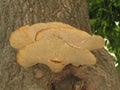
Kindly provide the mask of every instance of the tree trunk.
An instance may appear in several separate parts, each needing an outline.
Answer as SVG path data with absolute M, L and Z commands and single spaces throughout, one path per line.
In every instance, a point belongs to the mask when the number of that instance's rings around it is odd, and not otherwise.
M 85 0 L 0 0 L 0 83 L 0 90 L 120 90 L 120 86 L 119 88 L 120 83 L 118 71 L 116 69 L 114 65 L 114 62 L 111 56 L 103 49 L 98 50 L 94 50 L 93 52 L 97 59 L 97 64 L 93 66 L 85 66 L 75 67 L 71 65 L 67 65 L 62 72 L 58 73 L 54 73 L 50 71 L 50 70 L 46 65 L 38 64 L 30 68 L 25 69 L 17 64 L 16 62 L 15 53 L 16 55 L 16 50 L 11 47 L 8 40 L 9 38 L 10 33 L 21 26 L 28 24 L 32 24 L 40 22 L 46 22 L 57 21 L 66 23 L 86 31 L 90 33 L 89 16 L 88 17 L 87 5 L 87 1 Z M 37 78 L 36 75 L 37 71 L 41 70 L 43 77 L 41 78 Z

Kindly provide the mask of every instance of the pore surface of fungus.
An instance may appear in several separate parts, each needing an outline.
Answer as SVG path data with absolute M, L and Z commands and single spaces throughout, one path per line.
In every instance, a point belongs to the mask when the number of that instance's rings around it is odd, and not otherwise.
M 25 67 L 29 67 L 34 65 L 38 63 L 40 63 L 48 65 L 53 72 L 58 72 L 62 70 L 64 66 L 68 64 L 72 64 L 78 66 L 81 64 L 90 65 L 92 65 L 96 63 L 96 60 L 93 54 L 88 50 L 84 48 L 75 48 L 71 46 L 64 41 L 60 39 L 41 39 L 41 40 L 34 43 L 28 45 L 20 49 L 17 54 L 17 62 L 21 65 Z

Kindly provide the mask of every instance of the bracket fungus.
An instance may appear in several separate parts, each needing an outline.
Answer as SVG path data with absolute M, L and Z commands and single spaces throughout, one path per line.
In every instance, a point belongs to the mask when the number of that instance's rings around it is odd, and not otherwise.
M 101 48 L 104 46 L 104 41 L 102 37 L 97 35 L 91 35 L 84 31 L 77 29 L 76 28 L 66 24 L 58 22 L 50 22 L 48 23 L 40 23 L 32 25 L 26 25 L 16 30 L 11 34 L 9 39 L 11 46 L 18 49 L 18 52 L 16 56 L 17 61 L 21 66 L 26 67 L 30 67 L 38 63 L 46 64 L 53 72 L 60 72 L 67 64 L 71 64 L 75 66 L 84 65 L 93 65 L 96 63 L 96 59 L 95 56 L 89 51 Z
M 34 65 L 38 63 L 40 63 L 48 65 L 52 71 L 57 72 L 61 71 L 64 66 L 68 64 L 72 64 L 78 66 L 81 64 L 90 65 L 94 65 L 96 62 L 96 60 L 93 54 L 88 50 L 84 48 L 75 48 L 71 46 L 64 41 L 60 39 L 41 39 L 41 40 L 34 43 L 30 44 L 19 50 L 19 52 L 17 54 L 17 62 L 21 65 L 25 67 L 29 67 Z
M 38 32 L 45 29 L 54 28 L 66 27 L 67 28 L 75 28 L 67 24 L 64 24 L 60 22 L 49 22 L 47 23 L 37 23 L 30 26 L 31 25 L 26 25 L 21 27 L 17 29 L 13 32 L 11 34 L 9 39 L 11 46 L 18 49 L 25 46 L 25 45 L 35 42 L 35 37 L 37 33 Z
M 29 41 L 30 43 L 32 39 L 31 38 L 29 35 L 32 35 L 29 33 L 32 33 L 28 30 L 30 26 L 28 25 L 24 25 L 26 26 L 23 26 L 11 33 L 9 40 L 12 47 L 17 48 L 17 49 L 24 45 L 27 45 Z
M 38 32 L 35 39 L 37 40 L 35 41 L 38 41 L 45 38 L 47 39 L 52 38 L 59 38 L 67 42 L 68 43 L 72 44 L 77 47 L 87 48 L 88 50 L 92 50 L 102 48 L 104 45 L 104 41 L 101 36 L 95 35 L 91 35 L 84 31 L 70 28 L 50 28 L 52 29 L 43 30 Z

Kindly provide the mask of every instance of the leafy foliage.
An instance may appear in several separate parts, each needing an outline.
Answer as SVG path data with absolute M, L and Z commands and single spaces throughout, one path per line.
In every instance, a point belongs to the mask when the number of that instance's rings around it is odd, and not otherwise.
M 108 48 L 109 52 L 114 53 L 116 57 L 115 60 L 116 63 L 118 68 L 120 68 L 120 0 L 89 0 L 89 11 L 90 21 L 92 32 L 95 34 L 99 34 L 105 38 L 106 38 L 107 42 L 106 40 L 106 47 Z

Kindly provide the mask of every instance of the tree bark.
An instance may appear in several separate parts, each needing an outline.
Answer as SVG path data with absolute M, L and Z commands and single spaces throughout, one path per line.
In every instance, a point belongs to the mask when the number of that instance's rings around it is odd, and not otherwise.
M 64 68 L 62 72 L 58 73 L 54 73 L 50 71 L 48 67 L 46 65 L 38 64 L 30 68 L 25 69 L 17 64 L 16 61 L 15 55 L 17 50 L 13 49 L 10 45 L 8 40 L 9 38 L 10 33 L 21 26 L 28 24 L 32 24 L 42 22 L 46 22 L 57 21 L 66 23 L 71 25 L 75 27 L 86 31 L 90 33 L 91 33 L 90 29 L 88 12 L 87 8 L 87 1 L 85 0 L 0 0 L 0 83 L 0 90 L 120 90 L 120 81 L 118 72 L 115 67 L 113 59 L 106 51 L 107 50 L 101 49 L 92 51 L 92 53 L 96 56 L 97 60 L 97 64 L 93 66 L 85 66 L 75 67 L 71 65 L 68 65 Z M 42 78 L 39 78 L 35 75 L 37 70 L 39 70 L 42 72 L 43 76 Z

